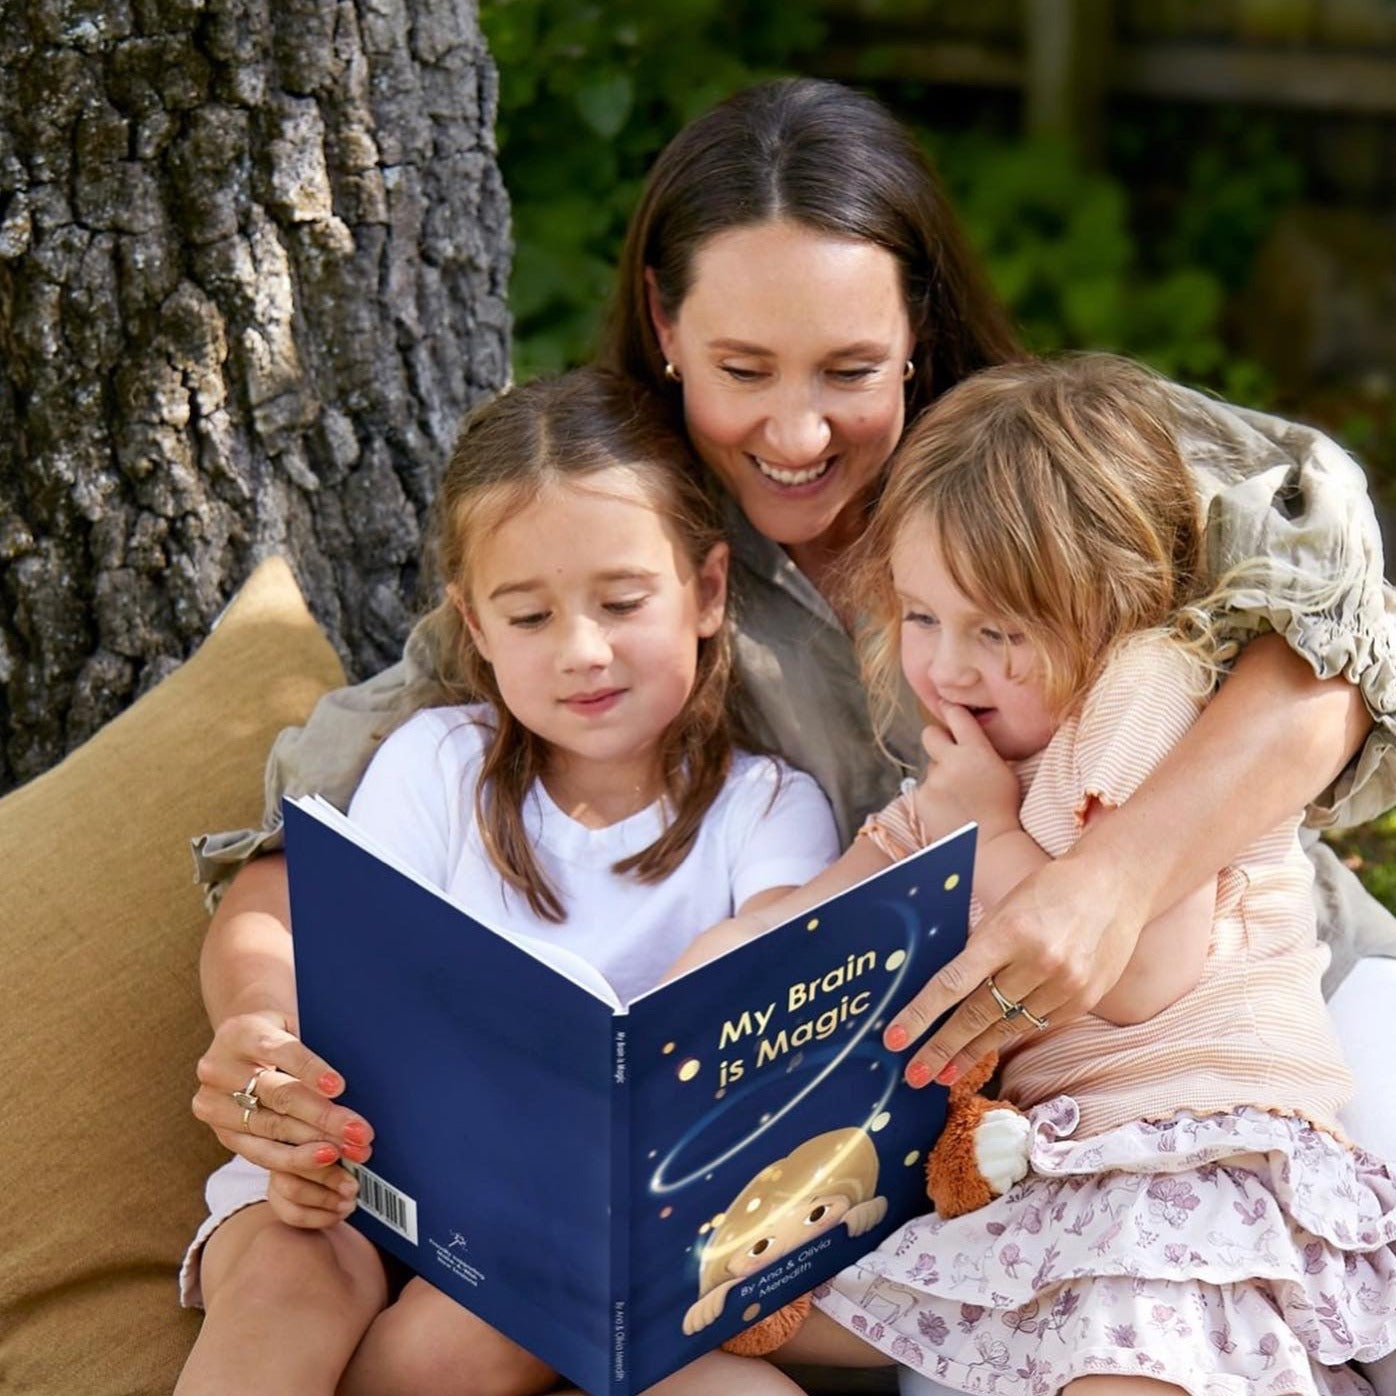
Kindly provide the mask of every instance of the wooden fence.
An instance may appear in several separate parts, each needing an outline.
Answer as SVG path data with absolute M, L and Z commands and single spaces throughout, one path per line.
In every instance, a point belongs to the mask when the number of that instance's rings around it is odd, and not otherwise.
M 1099 150 L 1105 107 L 1115 97 L 1173 102 L 1247 104 L 1282 112 L 1308 112 L 1364 128 L 1363 140 L 1380 147 L 1369 183 L 1396 182 L 1396 0 L 1078 0 L 830 0 L 831 41 L 820 61 L 826 75 L 864 81 L 907 80 L 942 86 L 1007 89 L 1021 94 L 1027 129 L 1066 135 L 1088 154 Z

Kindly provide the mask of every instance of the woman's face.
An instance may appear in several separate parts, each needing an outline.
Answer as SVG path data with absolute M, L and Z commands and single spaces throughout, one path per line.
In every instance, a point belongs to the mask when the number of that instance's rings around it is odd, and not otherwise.
M 722 232 L 704 243 L 695 255 L 691 288 L 672 321 L 663 315 L 651 290 L 651 309 L 662 350 L 681 376 L 685 419 L 697 453 L 737 499 L 748 519 L 765 536 L 795 550 L 812 543 L 840 548 L 862 531 L 864 506 L 904 428 L 904 368 L 914 349 L 897 262 L 888 250 L 863 240 L 832 237 L 783 220 Z

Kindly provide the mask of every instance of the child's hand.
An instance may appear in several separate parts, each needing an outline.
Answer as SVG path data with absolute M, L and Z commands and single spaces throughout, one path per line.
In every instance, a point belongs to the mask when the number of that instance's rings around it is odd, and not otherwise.
M 1022 794 L 1017 774 L 996 751 L 972 714 L 966 708 L 941 702 L 940 720 L 925 727 L 921 739 L 931 762 L 915 796 L 918 815 L 929 838 L 939 837 L 972 820 L 980 826 L 980 838 L 983 843 L 1002 833 L 1018 829 Z
M 310 1145 L 293 1152 L 307 1156 L 295 1159 L 296 1171 L 272 1171 L 268 1187 L 267 1200 L 277 1218 L 288 1225 L 304 1229 L 325 1229 L 343 1220 L 353 1211 L 358 1191 L 358 1181 L 338 1164 L 317 1165 L 317 1150 L 323 1146 Z

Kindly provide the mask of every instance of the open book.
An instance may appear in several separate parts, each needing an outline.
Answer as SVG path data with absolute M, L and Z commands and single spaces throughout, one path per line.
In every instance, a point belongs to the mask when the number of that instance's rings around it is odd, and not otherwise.
M 881 1029 L 965 942 L 975 832 L 969 827 L 746 945 L 622 1005 L 597 970 L 555 943 L 485 927 L 368 840 L 323 800 L 287 801 L 286 823 L 301 1037 L 346 1076 L 344 1102 L 371 1120 L 377 1134 L 353 1221 L 368 1237 L 594 1396 L 639 1392 L 860 1257 L 909 1216 L 926 1210 L 924 1158 L 943 1124 L 945 1095 L 937 1086 L 914 1092 L 901 1080 L 905 1058 L 881 1047 Z

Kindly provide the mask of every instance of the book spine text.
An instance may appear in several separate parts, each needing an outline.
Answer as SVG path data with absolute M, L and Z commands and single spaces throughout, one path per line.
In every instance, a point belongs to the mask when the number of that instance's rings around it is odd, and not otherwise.
M 626 1020 L 620 1017 L 613 1019 L 610 1164 L 611 1266 L 611 1396 L 630 1396 L 629 1352 L 630 1260 L 630 1091 Z

